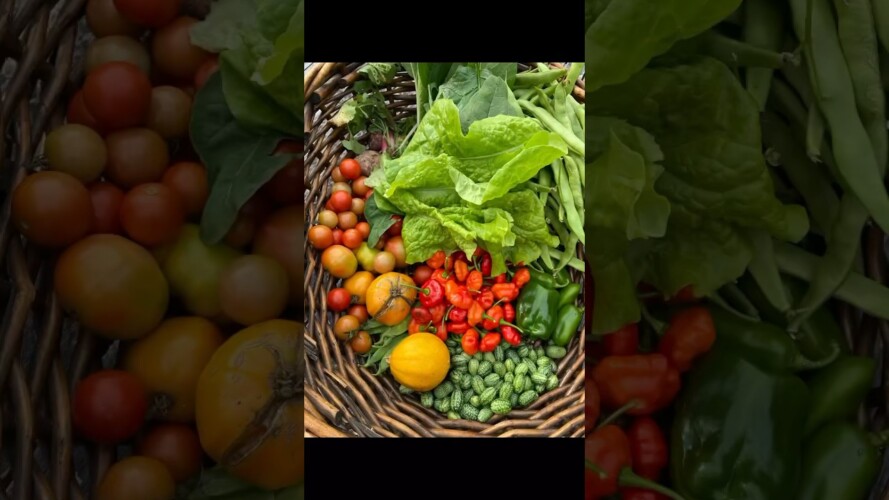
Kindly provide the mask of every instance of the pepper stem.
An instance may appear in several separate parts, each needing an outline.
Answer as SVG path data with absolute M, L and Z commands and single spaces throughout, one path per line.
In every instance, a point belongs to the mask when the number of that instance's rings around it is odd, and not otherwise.
M 637 399 L 633 399 L 617 410 L 610 415 L 600 423 L 597 427 L 597 429 L 601 428 L 610 424 L 620 417 L 624 414 L 633 409 L 638 407 L 640 403 Z
M 652 481 L 641 477 L 632 472 L 631 468 L 623 468 L 618 477 L 618 483 L 622 486 L 626 486 L 647 489 L 659 493 L 675 500 L 686 500 L 676 492 Z
M 593 471 L 599 475 L 603 479 L 607 478 L 607 474 L 600 468 L 587 459 L 585 459 L 585 468 Z
M 499 324 L 502 325 L 510 326 L 514 328 L 520 333 L 524 334 L 523 330 L 516 325 L 503 319 L 499 319 Z M 495 319 L 485 313 L 483 313 L 483 318 L 486 319 L 494 320 Z
M 659 337 L 663 335 L 667 327 L 667 323 L 660 320 L 654 317 L 643 304 L 641 307 L 641 312 L 642 316 L 645 320 L 652 328 Z

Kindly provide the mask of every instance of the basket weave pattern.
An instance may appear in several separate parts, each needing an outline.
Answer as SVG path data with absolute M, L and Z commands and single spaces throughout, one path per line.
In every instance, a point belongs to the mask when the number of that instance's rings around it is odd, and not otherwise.
M 584 365 L 582 332 L 572 341 L 567 354 L 558 365 L 559 387 L 543 395 L 527 408 L 493 418 L 486 423 L 448 419 L 433 410 L 421 406 L 416 395 L 401 395 L 390 376 L 378 376 L 358 365 L 358 358 L 346 345 L 335 338 L 332 327 L 336 317 L 327 311 L 326 292 L 335 286 L 335 280 L 321 268 L 320 253 L 310 249 L 306 253 L 305 277 L 307 330 L 305 340 L 307 359 L 305 394 L 307 436 L 430 437 L 475 437 L 479 436 L 524 437 L 582 437 L 584 429 L 583 383 Z M 315 220 L 332 191 L 331 170 L 350 153 L 340 145 L 346 134 L 345 127 L 338 128 L 330 122 L 343 103 L 353 95 L 352 85 L 358 78 L 357 70 L 363 63 L 327 63 L 313 65 L 305 74 L 305 114 L 306 134 L 305 167 L 307 228 Z M 406 73 L 399 73 L 393 82 L 383 89 L 389 108 L 397 120 L 412 116 L 417 108 L 413 81 Z M 575 98 L 583 99 L 582 86 L 575 87 Z M 572 270 L 572 279 L 579 282 L 583 277 Z

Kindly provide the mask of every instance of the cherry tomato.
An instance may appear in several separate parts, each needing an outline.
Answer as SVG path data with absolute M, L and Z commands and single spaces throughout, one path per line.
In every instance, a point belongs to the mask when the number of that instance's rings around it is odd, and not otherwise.
M 334 182 L 331 192 L 334 193 L 341 191 L 345 192 L 351 196 L 352 190 L 350 184 L 346 182 Z
M 172 476 L 164 463 L 156 459 L 143 456 L 131 456 L 114 464 L 109 468 L 98 487 L 96 494 L 96 500 L 173 500 L 175 493 L 175 484 Z
M 154 33 L 152 40 L 152 54 L 155 67 L 164 74 L 182 81 L 193 81 L 198 70 L 211 55 L 205 50 L 192 44 L 190 36 L 190 31 L 193 25 L 197 23 L 197 19 L 187 16 L 183 16 L 176 19 Z
M 331 176 L 334 182 L 344 182 L 347 180 L 346 178 L 341 171 L 340 167 L 336 167 L 331 171 Z
M 336 213 L 330 210 L 324 210 L 319 213 L 318 220 L 319 224 L 321 224 L 333 229 L 337 226 L 338 222 L 338 218 Z
M 394 271 L 396 260 L 394 255 L 387 251 L 383 251 L 374 256 L 374 263 L 373 267 L 375 272 L 379 274 L 383 274 Z
M 214 55 L 209 58 L 200 66 L 195 74 L 194 81 L 195 90 L 199 90 L 203 88 L 207 81 L 219 68 L 219 61 L 217 55 Z
M 340 171 L 345 178 L 349 180 L 354 180 L 358 179 L 361 175 L 361 167 L 357 160 L 351 158 L 347 158 L 342 161 L 339 166 Z
M 342 341 L 348 340 L 351 334 L 359 329 L 361 323 L 357 317 L 350 315 L 345 315 L 339 318 L 338 318 L 334 326 L 334 332 L 337 338 Z
M 46 247 L 63 247 L 73 243 L 85 236 L 89 231 L 92 224 L 93 211 L 89 192 L 79 180 L 66 173 L 51 171 L 41 171 L 28 176 L 14 189 L 12 203 L 12 220 L 19 231 L 33 243 Z
M 170 188 L 163 184 L 157 183 L 147 183 L 134 188 L 126 194 L 121 206 L 121 224 L 131 239 L 145 246 L 154 246 L 169 242 L 176 238 L 185 221 L 182 203 L 178 195 Z
M 226 267 L 219 279 L 219 293 L 222 312 L 229 318 L 243 325 L 251 325 L 276 318 L 282 314 L 288 303 L 289 293 L 288 275 L 282 265 L 272 258 L 260 255 L 247 255 L 238 258 Z
M 356 196 L 365 197 L 370 188 L 365 184 L 367 177 L 362 176 L 352 182 L 352 191 Z
M 354 228 L 345 230 L 343 234 L 343 245 L 353 250 L 358 248 L 364 240 L 364 238 L 361 233 L 361 232 Z M 332 239 L 332 233 L 331 236 Z
M 357 304 L 365 304 L 366 300 L 367 292 L 375 277 L 371 272 L 365 271 L 359 271 L 352 275 L 352 276 L 345 280 L 343 286 L 349 293 L 351 297 L 351 302 Z
M 100 65 L 109 62 L 120 61 L 134 64 L 147 75 L 150 74 L 151 59 L 145 47 L 135 39 L 128 36 L 114 35 L 96 39 L 92 42 L 87 50 L 85 61 L 85 69 L 87 74 Z
M 392 215 L 391 218 L 395 220 L 395 223 L 391 226 L 389 228 L 385 233 L 388 237 L 394 237 L 401 236 L 402 229 L 403 225 L 403 220 L 401 216 L 397 215 Z
M 121 187 L 131 188 L 140 184 L 160 181 L 169 163 L 169 153 L 167 143 L 155 131 L 145 128 L 132 128 L 112 133 L 106 137 L 106 145 L 108 156 L 108 161 L 105 172 L 108 179 Z
M 105 134 L 98 121 L 92 115 L 86 107 L 83 98 L 83 90 L 78 90 L 71 99 L 68 105 L 66 119 L 69 124 L 80 124 L 88 127 L 103 135 Z
M 325 249 L 333 244 L 333 232 L 328 226 L 318 224 L 309 229 L 308 236 L 309 242 L 315 248 L 321 250 Z
M 360 331 L 354 335 L 349 344 L 353 351 L 357 354 L 366 354 L 370 349 L 372 345 L 372 341 L 367 331 Z
M 345 230 L 353 229 L 358 223 L 357 216 L 354 212 L 349 211 L 345 211 L 338 214 L 338 228 Z
M 44 150 L 45 155 L 51 169 L 69 174 L 85 183 L 93 182 L 100 176 L 107 162 L 107 153 L 104 140 L 97 132 L 86 126 L 78 124 L 66 124 L 55 129 L 48 134 L 45 141 Z
M 191 426 L 182 424 L 169 423 L 156 425 L 139 441 L 137 448 L 139 455 L 155 459 L 165 464 L 175 482 L 182 482 L 195 476 L 200 472 L 203 458 L 203 453 L 197 433 Z
M 422 286 L 427 280 L 431 278 L 433 272 L 432 268 L 425 264 L 421 264 L 414 270 L 413 277 L 414 281 L 417 286 Z
M 136 434 L 143 424 L 148 408 L 148 398 L 144 385 L 135 375 L 121 370 L 103 370 L 90 375 L 77 384 L 72 405 L 74 426 L 82 436 L 95 442 L 106 444 L 114 444 L 130 438 Z
M 366 240 L 369 237 L 371 229 L 369 223 L 362 221 L 356 225 L 355 229 L 357 229 L 362 236 L 362 238 Z
M 333 210 L 339 213 L 350 211 L 351 207 L 352 198 L 348 192 L 338 191 L 331 194 L 330 200 Z
M 336 228 L 332 230 L 333 240 L 333 244 L 336 245 L 342 245 L 343 243 L 343 237 L 344 233 L 341 229 L 337 228 Z
M 357 215 L 363 215 L 365 208 L 365 200 L 362 198 L 353 198 L 352 200 L 351 211 Z
M 404 247 L 402 236 L 396 236 L 394 237 L 390 237 L 386 242 L 384 249 L 395 257 L 396 267 L 406 267 L 406 253 Z
M 365 305 L 358 304 L 354 304 L 347 309 L 347 314 L 351 315 L 357 318 L 362 325 L 364 323 L 370 318 Z
M 106 182 L 99 182 L 90 186 L 89 189 L 93 210 L 93 217 L 92 221 L 91 232 L 95 234 L 122 234 L 122 229 L 119 216 L 120 207 L 124 197 L 124 192 L 114 185 Z
M 114 4 L 114 0 L 89 0 L 87 4 L 86 11 L 87 24 L 94 35 L 100 38 L 115 35 L 123 35 L 136 38 L 142 33 L 143 28 L 125 19 L 117 9 Z
M 165 139 L 175 139 L 187 137 L 192 105 L 192 97 L 181 89 L 173 86 L 159 86 L 152 89 L 151 100 L 146 126 L 156 132 Z
M 134 64 L 116 61 L 103 64 L 97 67 L 87 75 L 83 88 L 83 98 L 87 109 L 104 130 L 110 131 L 143 125 L 147 119 L 150 107 L 152 87 L 148 77 Z
M 133 23 L 149 28 L 160 28 L 170 23 L 175 18 L 179 11 L 181 6 L 181 0 L 114 0 L 114 4 L 123 17 Z
M 209 194 L 209 187 L 206 168 L 202 164 L 195 162 L 179 162 L 172 165 L 164 172 L 161 182 L 178 194 L 182 202 L 186 215 L 191 216 L 196 216 L 201 214 Z
M 344 288 L 334 288 L 328 292 L 327 298 L 328 308 L 333 311 L 338 312 L 344 311 L 349 307 L 351 300 L 351 296 L 348 290 Z

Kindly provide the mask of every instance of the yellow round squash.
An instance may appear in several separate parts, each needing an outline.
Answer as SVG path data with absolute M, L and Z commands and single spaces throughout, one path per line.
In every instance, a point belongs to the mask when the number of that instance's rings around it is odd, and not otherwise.
M 390 371 L 395 379 L 404 386 L 416 391 L 425 392 L 433 389 L 439 385 L 447 376 L 450 365 L 450 357 L 448 349 L 444 342 L 433 334 L 420 332 L 410 335 L 401 341 L 393 350 L 389 358 Z

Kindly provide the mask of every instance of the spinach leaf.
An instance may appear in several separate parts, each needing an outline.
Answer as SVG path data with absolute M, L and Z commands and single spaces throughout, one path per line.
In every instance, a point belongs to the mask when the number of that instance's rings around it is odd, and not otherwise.
M 498 64 L 472 64 L 456 66 L 452 75 L 440 88 L 438 97 L 452 100 L 457 106 L 460 115 L 462 127 L 465 133 L 473 122 L 481 119 L 499 115 L 524 116 L 509 86 L 509 81 L 515 79 L 516 65 L 512 64 L 496 63 Z
M 380 238 L 396 221 L 392 217 L 393 213 L 383 210 L 378 207 L 376 199 L 376 192 L 366 201 L 364 215 L 370 225 L 371 230 L 367 240 L 368 246 L 373 247 L 378 243 Z
M 359 69 L 358 72 L 364 75 L 376 86 L 381 86 L 392 81 L 396 74 L 398 69 L 397 65 L 393 63 L 368 63 Z
M 223 90 L 222 77 L 217 73 L 212 76 L 196 96 L 190 126 L 190 132 L 195 149 L 207 167 L 210 186 L 210 195 L 205 206 L 201 222 L 201 237 L 208 244 L 215 244 L 223 239 L 236 219 L 239 210 L 253 194 L 292 159 L 292 155 L 272 155 L 281 138 L 280 134 L 258 131 L 246 128 L 235 120 L 227 104 Z
M 587 19 L 596 18 L 588 29 L 585 38 L 586 66 L 586 92 L 593 92 L 605 86 L 623 82 L 645 66 L 655 56 L 664 53 L 677 41 L 697 35 L 716 24 L 738 8 L 742 0 L 663 0 L 654 2 L 647 0 L 625 0 L 605 2 L 598 0 L 587 8 Z

